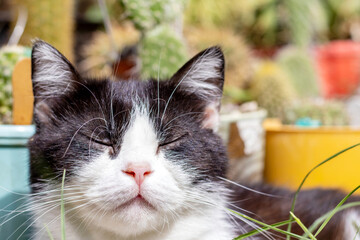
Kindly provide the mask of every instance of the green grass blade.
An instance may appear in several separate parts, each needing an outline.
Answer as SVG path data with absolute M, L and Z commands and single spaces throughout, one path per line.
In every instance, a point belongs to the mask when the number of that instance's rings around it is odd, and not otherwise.
M 294 196 L 291 209 L 291 212 L 294 212 L 296 203 L 297 197 L 304 183 L 311 173 L 319 167 L 336 157 L 343 153 L 356 147 L 360 145 L 360 143 L 353 145 L 333 155 L 320 163 L 310 170 L 306 175 L 299 186 Z M 287 232 L 291 232 L 291 224 L 288 224 Z M 293 220 L 292 216 L 290 214 L 289 219 L 289 220 Z M 290 236 L 288 234 L 287 239 L 288 240 L 290 240 Z
M 353 240 L 357 240 L 356 239 L 360 231 L 360 226 L 359 226 L 355 223 L 353 223 L 355 228 L 357 229 L 356 233 L 353 239 Z
M 323 222 L 324 222 L 327 217 L 332 213 L 332 210 L 330 211 L 319 218 L 307 229 L 311 232 L 312 232 Z M 337 209 L 337 212 L 339 212 L 352 207 L 359 206 L 360 206 L 360 202 L 353 202 L 351 203 L 345 204 Z M 306 234 L 302 235 L 306 237 Z
M 49 229 L 45 223 L 44 226 L 47 232 L 50 239 L 50 240 L 54 240 L 54 239 Z
M 312 240 L 316 240 L 315 235 L 314 237 L 310 231 L 309 233 L 309 231 L 306 227 L 301 221 L 300 219 L 296 217 L 294 213 L 290 212 L 290 215 L 294 218 L 297 223 L 303 230 Z
M 309 240 L 308 238 L 283 230 L 265 223 L 263 223 L 257 220 L 240 213 L 237 212 L 230 209 L 227 209 L 234 214 L 258 224 L 264 227 L 266 227 L 270 229 L 278 232 L 291 237 L 298 239 Z
M 241 240 L 246 238 L 260 233 L 271 229 L 267 227 L 261 227 L 260 229 L 256 229 L 249 232 L 241 235 L 233 239 L 234 240 Z M 285 221 L 276 223 L 270 225 L 273 227 L 279 227 L 289 224 L 287 223 L 292 223 L 288 220 Z M 294 222 L 293 220 L 292 222 Z
M 62 180 L 61 191 L 61 226 L 62 238 L 60 239 L 64 240 L 66 239 L 65 228 L 65 215 L 64 198 L 63 194 L 64 190 L 64 185 L 65 181 L 66 169 L 64 169 Z
M 319 228 L 315 234 L 316 237 L 323 229 L 334 215 L 337 211 L 337 209 L 339 209 L 350 196 L 356 191 L 360 188 L 360 185 L 357 187 L 349 193 L 346 197 L 342 199 L 340 203 L 331 211 L 329 215 L 325 220 L 321 226 Z

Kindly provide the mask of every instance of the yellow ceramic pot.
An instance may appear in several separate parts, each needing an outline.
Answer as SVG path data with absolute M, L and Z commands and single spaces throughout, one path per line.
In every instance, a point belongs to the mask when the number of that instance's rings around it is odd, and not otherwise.
M 360 142 L 360 129 L 354 129 L 342 127 L 324 127 L 312 129 L 310 128 L 301 128 L 293 126 L 266 126 L 266 151 L 264 175 L 265 181 L 274 185 L 296 189 L 300 184 L 305 175 L 316 165 L 331 156 L 342 150 Z M 305 183 L 304 188 L 321 187 L 340 188 L 348 192 L 352 190 L 360 184 L 360 146 L 344 153 L 323 165 L 312 173 Z

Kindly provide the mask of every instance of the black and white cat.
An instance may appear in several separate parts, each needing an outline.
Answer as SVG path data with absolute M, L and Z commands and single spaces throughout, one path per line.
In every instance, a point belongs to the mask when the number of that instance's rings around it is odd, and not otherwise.
M 227 165 L 226 152 L 221 140 L 214 132 L 217 127 L 224 80 L 224 57 L 219 47 L 209 48 L 195 56 L 167 81 L 118 81 L 87 79 L 82 78 L 68 60 L 49 44 L 38 40 L 34 45 L 32 55 L 32 77 L 35 100 L 34 117 L 36 132 L 29 142 L 31 157 L 31 180 L 33 192 L 37 195 L 32 199 L 36 225 L 35 239 L 49 239 L 45 229 L 45 225 L 56 239 L 61 239 L 60 222 L 60 193 L 63 170 L 66 169 L 64 196 L 66 215 L 66 235 L 68 240 L 104 240 L 125 239 L 152 240 L 188 240 L 193 239 L 228 240 L 251 228 L 251 224 L 240 221 L 236 224 L 228 215 L 227 207 L 232 207 L 231 202 L 236 202 L 238 212 L 246 209 L 248 215 L 271 223 L 288 219 L 292 194 L 284 190 L 276 190 L 260 184 L 257 188 L 261 191 L 272 193 L 283 197 L 272 197 L 239 188 L 231 191 L 224 181 Z M 336 205 L 344 196 L 336 192 L 309 191 L 300 196 L 297 214 L 307 225 Z M 324 231 L 317 239 L 353 239 L 356 232 L 351 223 L 359 220 L 357 212 L 347 211 L 330 222 L 329 230 Z M 279 239 L 278 235 L 260 234 L 256 239 Z M 309 204 L 323 204 L 314 210 Z M 296 232 L 302 233 L 300 229 L 295 228 Z

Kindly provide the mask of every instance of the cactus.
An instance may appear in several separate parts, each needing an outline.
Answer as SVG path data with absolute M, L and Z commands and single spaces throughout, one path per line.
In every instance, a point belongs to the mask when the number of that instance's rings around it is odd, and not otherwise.
M 151 77 L 156 78 L 160 77 L 162 79 L 169 77 L 172 74 L 184 63 L 187 57 L 186 53 L 186 49 L 182 39 L 182 13 L 186 0 L 150 0 L 146 1 L 138 0 L 119 0 L 124 9 L 125 14 L 128 18 L 141 33 L 142 37 L 138 45 L 138 50 L 141 63 L 141 76 L 146 79 Z
M 176 72 L 176 70 L 184 64 L 187 58 L 186 53 L 185 47 L 183 43 L 181 38 L 177 36 L 175 32 L 170 28 L 166 26 L 160 26 L 148 32 L 142 40 L 139 47 L 139 53 L 142 64 L 142 74 L 143 78 L 157 77 L 159 75 L 160 79 L 163 79 L 169 77 Z
M 16 63 L 21 59 L 25 57 L 30 57 L 32 51 L 28 48 L 15 46 L 9 47 L 4 47 L 0 49 L 0 124 L 10 124 L 12 121 L 11 117 L 12 109 L 12 85 L 11 81 L 12 73 Z
M 315 97 L 319 95 L 319 89 L 317 76 L 313 61 L 310 57 L 308 52 L 303 49 L 301 49 L 294 47 L 288 47 L 283 50 L 276 56 L 276 60 L 287 73 L 290 77 L 292 83 L 299 97 L 305 98 L 308 97 Z
M 79 68 L 82 73 L 91 76 L 108 76 L 112 74 L 112 68 L 109 64 L 112 60 L 110 54 L 112 50 L 109 36 L 105 32 L 99 31 L 94 33 L 92 38 L 90 42 L 83 47 L 80 52 L 84 60 L 79 64 Z M 112 29 L 116 50 L 117 52 L 121 52 L 123 48 L 130 45 L 134 45 L 138 43 L 140 39 L 140 34 L 132 25 L 128 24 L 118 25 L 114 24 Z
M 22 37 L 20 41 L 22 45 L 30 45 L 32 39 L 39 38 L 51 44 L 61 51 L 65 56 L 71 60 L 73 59 L 73 38 L 74 19 L 73 15 L 74 5 L 74 0 L 16 0 L 16 5 L 25 7 L 28 12 L 28 20 Z
M 327 126 L 344 126 L 349 124 L 349 117 L 346 111 L 345 103 L 340 101 L 334 100 L 330 101 L 316 100 L 318 101 L 310 100 L 303 100 L 297 102 L 293 104 L 288 107 L 286 113 L 283 117 L 282 121 L 286 124 L 294 124 L 298 121 L 302 119 L 309 119 L 319 121 L 320 125 Z
M 260 65 L 255 73 L 253 81 L 251 85 L 251 91 L 254 97 L 258 101 L 259 106 L 265 108 L 268 112 L 268 117 L 283 117 L 285 109 L 296 97 L 295 91 L 293 87 L 290 82 L 288 75 L 281 68 L 281 67 L 274 62 L 270 61 L 267 61 L 260 64 Z
M 125 10 L 125 12 L 128 17 L 134 24 L 136 28 L 142 31 L 150 30 L 160 24 L 162 24 L 165 22 L 172 22 L 176 16 L 182 13 L 179 7 L 179 3 L 183 5 L 182 1 L 174 0 L 146 0 L 148 1 L 140 0 L 120 0 L 121 4 Z
M 186 0 L 151 0 L 147 1 L 137 0 L 117 0 L 123 8 L 124 15 L 132 24 L 133 28 L 125 21 L 121 27 L 116 25 L 113 28 L 114 37 L 117 50 L 120 54 L 125 47 L 137 45 L 138 60 L 135 64 L 139 63 L 140 67 L 141 77 L 145 79 L 150 78 L 166 78 L 173 74 L 185 61 L 187 57 L 186 50 L 182 37 L 182 11 Z M 90 46 L 86 46 L 82 52 L 85 60 L 79 65 L 83 72 L 97 75 L 110 74 L 112 73 L 111 61 L 115 61 L 108 56 L 111 51 L 110 47 L 101 46 L 96 48 L 96 44 L 102 45 L 103 41 L 109 43 L 109 37 L 104 34 L 97 33 Z M 102 57 L 95 57 L 99 55 Z

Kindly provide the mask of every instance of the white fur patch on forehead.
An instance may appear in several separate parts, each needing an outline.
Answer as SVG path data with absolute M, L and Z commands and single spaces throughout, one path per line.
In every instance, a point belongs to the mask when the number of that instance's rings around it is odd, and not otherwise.
M 148 158 L 156 154 L 156 152 L 158 145 L 157 135 L 152 122 L 146 109 L 145 106 L 139 106 L 137 104 L 135 108 L 132 112 L 131 120 L 130 121 L 131 123 L 124 135 L 121 149 L 120 154 L 121 156 L 126 158 L 126 155 L 131 155 L 132 161 L 142 161 L 141 158 Z M 133 159 L 134 157 L 140 159 Z
M 36 41 L 33 48 L 32 55 L 32 68 L 33 70 L 32 75 L 33 85 L 34 83 L 36 97 L 45 97 L 57 95 L 61 95 L 68 91 L 72 89 L 72 82 L 76 74 L 74 69 L 69 62 L 63 55 L 50 45 L 42 41 Z
M 223 55 L 221 51 L 218 47 L 214 47 L 206 50 L 199 56 L 195 60 L 191 65 L 187 72 L 183 76 L 179 83 L 180 83 L 182 89 L 188 92 L 197 94 L 201 97 L 207 100 L 217 98 L 221 98 L 222 93 L 223 71 L 224 60 L 223 59 Z M 219 84 L 219 78 L 220 80 L 220 87 Z

